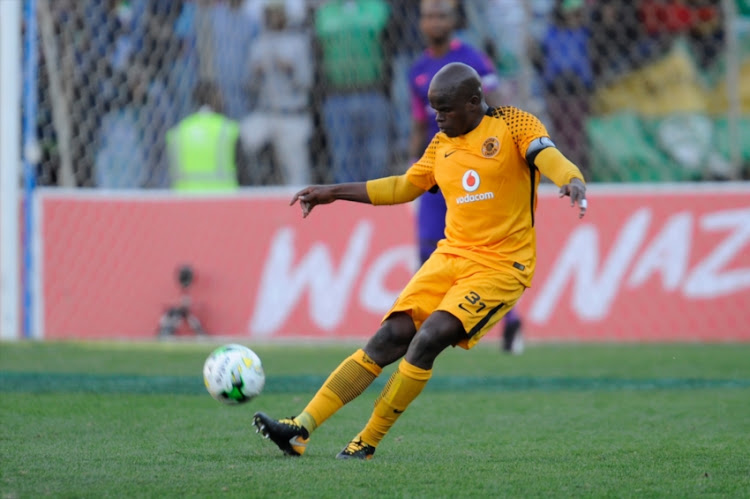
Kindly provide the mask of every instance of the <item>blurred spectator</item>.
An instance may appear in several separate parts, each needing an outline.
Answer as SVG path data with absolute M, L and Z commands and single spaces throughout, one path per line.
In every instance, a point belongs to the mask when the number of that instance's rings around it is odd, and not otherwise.
M 558 0 L 529 0 L 527 3 L 528 27 L 528 33 L 531 40 L 538 41 L 543 38 L 547 30 L 550 20 L 550 16 L 556 5 Z
M 550 120 L 546 110 L 544 86 L 540 70 L 541 64 L 540 48 L 544 37 L 551 21 L 551 14 L 555 7 L 557 0 L 530 0 L 524 4 L 527 17 L 526 34 L 525 44 L 526 48 L 525 58 L 530 70 L 527 76 L 527 88 L 523 90 L 527 92 L 525 105 L 527 110 L 538 116 L 542 122 L 549 126 Z
M 282 0 L 285 6 L 286 16 L 286 23 L 288 27 L 301 28 L 307 24 L 309 19 L 309 8 L 313 8 L 313 1 L 307 0 Z M 265 7 L 269 1 L 273 2 L 278 0 L 246 0 L 244 7 L 248 14 L 251 18 L 261 20 L 263 19 Z
M 167 133 L 166 139 L 169 156 L 172 187 L 178 191 L 191 192 L 215 192 L 230 191 L 247 184 L 248 165 L 243 152 L 239 135 L 239 124 L 222 114 L 223 104 L 219 88 L 214 82 L 202 81 L 195 87 L 194 99 L 199 109 L 181 121 Z
M 259 30 L 260 20 L 251 17 L 244 5 L 244 0 L 199 0 L 196 23 L 201 78 L 214 80 L 218 84 L 226 106 L 227 117 L 238 120 L 247 115 L 251 108 L 248 93 L 248 59 Z
M 105 108 L 102 102 L 112 102 L 117 96 L 117 85 L 124 81 L 121 73 L 126 72 L 142 43 L 143 31 L 140 21 L 144 18 L 145 0 L 126 2 L 122 0 L 94 0 L 84 3 L 67 0 L 50 3 L 54 17 L 61 75 L 61 80 L 69 114 L 71 135 L 70 149 L 75 171 L 76 183 L 83 186 L 95 185 L 95 150 L 90 146 L 98 140 Z
M 168 130 L 177 123 L 182 116 L 178 114 L 180 110 L 176 105 L 176 93 L 173 87 L 172 74 L 185 76 L 185 66 L 179 66 L 187 62 L 182 59 L 180 40 L 176 32 L 176 24 L 182 10 L 182 0 L 150 0 L 142 23 L 146 26 L 142 48 L 137 57 L 153 76 L 151 78 L 149 97 L 152 102 L 149 127 L 156 137 L 163 138 Z M 169 167 L 163 140 L 157 140 L 158 147 L 153 149 L 151 161 L 153 170 L 146 187 L 169 188 Z
M 241 132 L 244 146 L 249 154 L 255 158 L 264 146 L 272 143 L 275 162 L 282 170 L 284 183 L 295 185 L 309 184 L 311 180 L 311 164 L 309 148 L 313 122 L 310 107 L 310 95 L 313 79 L 313 66 L 309 34 L 300 27 L 288 26 L 285 0 L 268 0 L 264 11 L 265 27 L 255 44 L 250 59 L 250 83 L 257 102 L 253 112 L 241 121 Z M 257 178 L 254 183 L 262 183 Z
M 391 127 L 388 91 L 390 84 L 390 54 L 385 50 L 390 46 L 384 41 L 390 13 L 388 4 L 383 0 L 326 0 L 315 11 L 315 40 L 318 44 L 321 73 L 321 88 L 325 91 L 322 116 L 332 163 L 332 180 L 337 183 L 366 180 L 383 176 L 387 170 L 389 155 L 389 138 Z
M 196 25 L 197 2 L 193 0 L 184 0 L 182 4 L 179 15 L 174 22 L 174 32 L 177 43 L 176 54 L 172 69 L 168 75 L 169 80 L 168 85 L 173 98 L 173 113 L 178 122 L 193 111 L 193 91 L 199 80 L 199 67 Z
M 77 185 L 87 186 L 107 184 L 116 188 L 119 184 L 102 163 L 104 157 L 114 158 L 114 144 L 110 144 L 108 138 L 130 128 L 127 123 L 135 111 L 146 136 L 142 138 L 148 156 L 141 167 L 149 173 L 142 187 L 164 186 L 166 165 L 160 141 L 153 138 L 162 136 L 170 124 L 177 120 L 170 117 L 172 106 L 165 76 L 170 72 L 175 44 L 169 20 L 174 19 L 177 3 L 164 0 L 90 0 L 83 2 L 61 0 L 49 4 L 55 23 L 55 42 L 60 60 L 54 65 L 59 68 L 58 78 L 64 94 L 65 107 L 59 102 L 50 103 L 65 110 L 66 121 L 58 120 L 57 127 L 69 127 L 70 138 L 69 149 Z M 143 77 L 132 74 L 138 70 L 148 74 L 146 83 L 132 83 Z M 132 90 L 133 85 L 147 89 L 144 96 Z M 129 96 L 134 95 L 137 101 L 128 103 Z M 123 186 L 131 186 L 123 175 Z
M 547 114 L 550 120 L 549 127 L 558 147 L 572 162 L 578 166 L 588 179 L 589 173 L 587 144 L 585 125 L 589 112 L 589 97 L 594 84 L 593 70 L 588 50 L 590 42 L 590 32 L 585 23 L 585 6 L 583 0 L 558 0 L 551 14 L 552 18 L 535 56 L 544 86 L 545 101 Z
M 631 70 L 642 57 L 638 57 L 636 47 L 640 44 L 639 28 L 640 22 L 637 16 L 637 7 L 633 3 L 620 0 L 599 0 L 592 6 L 589 25 L 591 34 L 589 51 L 592 63 L 592 68 L 596 86 L 606 85 Z
M 390 0 L 391 16 L 387 35 L 392 55 L 392 77 L 390 93 L 393 130 L 393 140 L 391 146 L 392 155 L 391 160 L 392 164 L 400 165 L 407 162 L 409 155 L 409 146 L 411 129 L 410 96 L 408 73 L 412 64 L 421 54 L 423 50 L 422 37 L 417 20 L 419 16 L 419 2 L 414 0 Z
M 143 39 L 143 46 L 138 55 L 145 64 L 151 67 L 163 69 L 165 73 L 171 69 L 179 48 L 178 40 L 175 30 L 176 23 L 182 11 L 183 0 L 149 0 L 145 18 L 142 22 L 145 26 L 145 31 Z
M 641 3 L 622 0 L 598 0 L 591 5 L 588 24 L 591 34 L 589 50 L 596 87 L 606 86 L 632 71 L 640 68 L 666 55 L 671 47 L 671 37 L 663 36 L 648 28 L 642 21 Z
M 649 34 L 660 37 L 665 38 L 668 43 L 674 35 L 685 35 L 688 41 L 692 46 L 692 51 L 697 61 L 702 68 L 706 68 L 718 59 L 719 54 L 723 48 L 725 35 L 722 16 L 721 0 L 641 0 L 640 11 L 644 26 Z
M 421 156 L 432 137 L 439 131 L 435 119 L 435 112 L 428 101 L 427 92 L 432 78 L 439 69 L 450 62 L 463 62 L 473 67 L 481 76 L 486 100 L 490 106 L 501 106 L 499 91 L 499 80 L 492 63 L 487 55 L 474 47 L 454 37 L 456 18 L 454 0 L 422 0 L 419 22 L 422 35 L 427 45 L 423 54 L 410 68 L 409 73 L 412 113 L 412 128 L 409 153 L 412 159 L 416 160 Z M 443 216 L 446 209 L 443 201 Z
M 138 64 L 133 64 L 115 80 L 120 91 L 116 92 L 109 105 L 109 109 L 103 117 L 99 131 L 94 163 L 94 185 L 101 188 L 117 189 L 124 188 L 133 189 L 146 187 L 153 172 L 153 159 L 157 136 L 150 127 L 154 122 L 152 118 L 152 107 L 149 101 L 149 73 L 146 68 Z
M 95 32 L 92 42 L 96 44 L 106 44 L 102 51 L 106 56 L 111 67 L 115 71 L 126 71 L 136 54 L 144 52 L 144 38 L 146 34 L 146 27 L 149 17 L 147 0 L 105 0 L 91 2 L 85 10 L 87 22 L 94 22 Z M 98 18 L 103 12 L 106 18 Z M 100 5 L 105 8 L 102 12 Z
M 503 104 L 519 106 L 525 105 L 528 98 L 525 78 L 529 77 L 522 74 L 524 60 L 527 56 L 527 33 L 530 28 L 530 18 L 524 0 L 488 0 L 480 2 L 463 2 L 467 19 L 475 31 L 480 44 L 497 68 L 500 79 L 499 93 Z

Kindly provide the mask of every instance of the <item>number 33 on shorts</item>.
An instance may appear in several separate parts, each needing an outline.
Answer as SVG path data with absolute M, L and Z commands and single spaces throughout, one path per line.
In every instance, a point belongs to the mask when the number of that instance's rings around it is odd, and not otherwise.
M 456 345 L 465 348 L 470 348 L 515 305 L 526 288 L 511 271 L 498 270 L 464 258 L 459 258 L 453 255 L 436 252 L 432 254 L 409 282 L 385 317 L 395 312 L 404 311 L 410 313 L 417 329 L 434 310 L 446 311 L 460 320 L 468 337 Z
M 488 331 L 513 307 L 520 298 L 525 288 L 511 273 L 499 271 L 475 264 L 474 272 L 467 278 L 459 279 L 446 294 L 439 308 L 448 311 L 457 317 L 462 323 L 467 334 L 468 338 L 457 345 L 466 348 L 470 348 Z
M 481 298 L 476 292 L 472 291 L 467 295 L 465 296 L 465 300 L 468 304 L 463 303 L 459 303 L 458 307 L 468 313 L 479 313 L 487 307 L 485 303 L 481 301 Z

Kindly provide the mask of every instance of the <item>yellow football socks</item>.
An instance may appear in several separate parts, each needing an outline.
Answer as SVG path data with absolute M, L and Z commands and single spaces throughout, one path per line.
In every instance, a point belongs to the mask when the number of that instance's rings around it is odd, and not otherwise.
M 354 399 L 362 393 L 383 370 L 361 348 L 353 354 L 342 362 L 331 374 L 305 408 L 301 414 L 294 419 L 311 433 L 321 424 L 347 403 Z
M 375 407 L 368 423 L 359 435 L 362 441 L 376 447 L 381 440 L 398 418 L 406 409 L 411 402 L 419 395 L 431 376 L 433 370 L 426 370 L 415 366 L 402 359 L 399 365 L 397 371 L 392 375 L 375 403 Z

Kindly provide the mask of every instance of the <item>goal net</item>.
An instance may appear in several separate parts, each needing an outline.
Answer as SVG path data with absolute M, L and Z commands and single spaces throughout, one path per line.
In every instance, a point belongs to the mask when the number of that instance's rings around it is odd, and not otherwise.
M 310 336 L 327 338 L 360 337 L 376 325 L 416 266 L 412 207 L 321 209 L 300 225 L 299 213 L 288 207 L 289 194 L 302 184 L 361 180 L 403 172 L 421 145 L 414 122 L 429 125 L 430 111 L 413 99 L 412 89 L 425 84 L 424 73 L 409 71 L 424 53 L 428 34 L 451 31 L 440 14 L 425 20 L 417 0 L 37 0 L 39 81 L 24 81 L 24 90 L 37 97 L 36 136 L 42 153 L 36 168 L 39 191 L 26 260 L 36 334 L 52 337 L 153 336 L 163 310 L 182 304 L 174 272 L 188 264 L 195 271 L 191 303 L 208 334 L 249 335 L 261 338 Z M 470 45 L 482 52 L 491 69 L 484 81 L 487 95 L 532 112 L 544 122 L 558 147 L 584 170 L 588 181 L 590 210 L 583 222 L 562 207 L 553 186 L 543 186 L 538 217 L 539 259 L 537 280 L 518 305 L 530 339 L 748 340 L 748 192 L 746 184 L 686 181 L 748 179 L 750 154 L 750 9 L 746 1 L 469 0 L 458 3 L 452 51 Z M 236 182 L 248 188 L 237 196 L 196 198 L 171 195 L 180 179 L 172 166 L 186 142 L 170 141 L 171 132 L 212 105 L 236 131 Z M 649 328 L 632 327 L 643 318 Z
M 420 31 L 419 2 L 374 0 L 346 3 L 340 10 L 323 1 L 287 0 L 283 25 L 266 9 L 279 1 L 255 0 L 148 1 L 144 0 L 38 0 L 40 41 L 37 130 L 43 154 L 39 169 L 39 184 L 90 187 L 169 188 L 170 184 L 166 132 L 200 107 L 193 98 L 197 81 L 210 80 L 219 86 L 226 116 L 239 122 L 249 150 L 247 185 L 334 181 L 336 168 L 349 168 L 352 178 L 403 171 L 408 162 L 411 119 L 409 67 L 423 52 L 426 42 Z M 459 3 L 456 37 L 487 53 L 498 72 L 501 99 L 540 115 L 560 148 L 586 171 L 591 181 L 666 181 L 740 178 L 747 175 L 750 89 L 750 56 L 746 2 L 719 2 L 486 0 Z

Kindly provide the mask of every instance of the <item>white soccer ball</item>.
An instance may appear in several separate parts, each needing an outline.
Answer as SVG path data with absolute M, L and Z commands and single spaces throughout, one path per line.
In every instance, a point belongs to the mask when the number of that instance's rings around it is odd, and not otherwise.
M 265 376 L 261 361 L 257 354 L 248 347 L 238 344 L 228 344 L 215 349 L 205 361 L 203 371 L 205 386 L 210 395 L 217 400 L 230 405 L 245 403 L 258 396 L 262 392 L 265 382 Z

